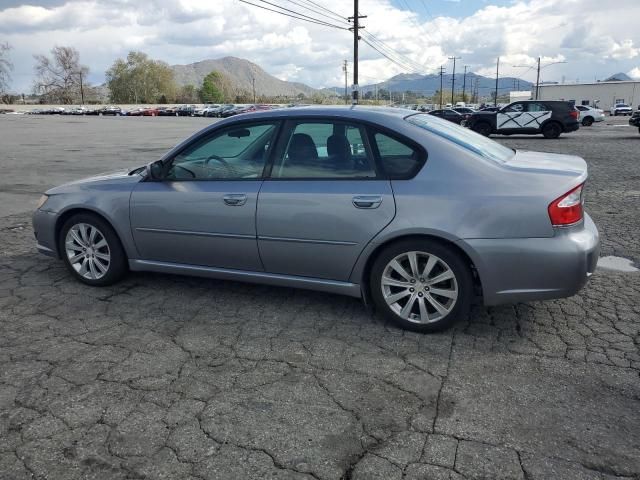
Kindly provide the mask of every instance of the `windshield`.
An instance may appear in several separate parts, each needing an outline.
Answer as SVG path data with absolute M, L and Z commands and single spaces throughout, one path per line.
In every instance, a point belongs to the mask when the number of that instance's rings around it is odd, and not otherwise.
M 502 162 L 506 162 L 514 156 L 514 150 L 507 148 L 496 142 L 473 131 L 448 121 L 440 119 L 428 114 L 416 114 L 406 118 L 406 121 L 453 142 L 460 146 L 477 154 L 483 157 Z

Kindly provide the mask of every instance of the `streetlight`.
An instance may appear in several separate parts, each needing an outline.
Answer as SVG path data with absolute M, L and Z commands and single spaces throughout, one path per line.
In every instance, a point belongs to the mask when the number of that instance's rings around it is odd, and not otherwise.
M 537 76 L 535 90 L 535 99 L 537 100 L 539 96 L 540 72 L 543 69 L 552 65 L 559 64 L 565 64 L 569 62 L 564 61 L 560 61 L 554 62 L 541 66 L 541 57 L 538 57 L 537 64 Z M 519 65 L 514 65 L 513 68 L 527 68 L 531 69 L 535 67 L 530 66 Z

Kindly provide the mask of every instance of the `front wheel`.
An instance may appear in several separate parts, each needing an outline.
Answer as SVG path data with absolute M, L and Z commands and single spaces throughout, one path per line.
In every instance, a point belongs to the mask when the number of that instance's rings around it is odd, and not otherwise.
M 116 233 L 108 223 L 96 215 L 85 213 L 81 213 L 73 216 L 67 220 L 60 231 L 59 248 L 67 269 L 80 281 L 86 284 L 94 286 L 105 286 L 113 284 L 123 277 L 127 269 L 127 259 Z
M 371 270 L 370 283 L 371 296 L 376 306 L 384 316 L 405 329 L 420 332 L 432 332 L 442 330 L 450 326 L 458 319 L 468 314 L 473 296 L 473 282 L 469 267 L 457 252 L 437 242 L 425 239 L 401 241 L 386 248 L 376 259 Z

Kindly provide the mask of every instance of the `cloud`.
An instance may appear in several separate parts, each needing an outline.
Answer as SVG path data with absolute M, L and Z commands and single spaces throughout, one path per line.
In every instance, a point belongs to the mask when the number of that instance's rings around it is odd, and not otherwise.
M 352 58 L 352 36 L 350 32 L 307 23 L 243 4 L 235 0 L 55 0 L 25 4 L 12 0 L 7 8 L 0 7 L 0 40 L 13 44 L 14 89 L 27 91 L 31 83 L 34 54 L 46 53 L 53 45 L 70 45 L 79 49 L 82 61 L 92 70 L 91 81 L 101 83 L 105 71 L 117 57 L 123 57 L 130 49 L 138 49 L 171 64 L 182 64 L 229 55 L 246 58 L 257 63 L 274 75 L 318 87 L 343 85 L 342 60 Z M 486 5 L 467 17 L 431 17 L 418 8 L 417 2 L 407 2 L 415 11 L 403 9 L 390 0 L 369 0 L 363 6 L 364 40 L 370 33 L 400 54 L 400 67 L 361 41 L 360 60 L 361 84 L 375 82 L 403 72 L 435 73 L 441 64 L 452 70 L 448 56 L 463 56 L 458 65 L 468 65 L 471 71 L 494 76 L 496 57 L 501 56 L 501 74 L 534 79 L 535 69 L 514 67 L 518 65 L 533 66 L 541 55 L 544 64 L 566 59 L 567 65 L 554 65 L 544 70 L 544 78 L 602 78 L 614 72 L 637 68 L 637 59 L 640 54 L 640 32 L 636 25 L 640 12 L 639 0 L 617 0 L 615 10 L 625 15 L 611 15 L 610 7 L 601 0 L 517 0 L 505 6 Z M 352 14 L 344 0 L 317 0 L 320 4 L 346 17 Z M 338 23 L 340 19 L 323 17 L 327 21 Z M 288 8 L 302 10 L 293 3 Z
M 640 80 L 640 67 L 636 67 L 627 72 L 627 73 L 631 78 Z

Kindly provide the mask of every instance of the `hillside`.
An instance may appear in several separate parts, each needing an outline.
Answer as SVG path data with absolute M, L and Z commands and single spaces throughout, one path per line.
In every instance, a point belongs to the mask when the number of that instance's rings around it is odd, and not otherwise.
M 235 57 L 228 56 L 220 59 L 210 59 L 186 65 L 175 65 L 171 67 L 174 72 L 176 82 L 180 85 L 191 85 L 200 86 L 205 76 L 214 70 L 222 73 L 229 77 L 239 90 L 251 92 L 253 87 L 252 83 L 255 78 L 256 95 L 263 95 L 271 97 L 282 96 L 294 97 L 301 93 L 307 96 L 320 93 L 320 91 L 301 83 L 283 81 L 269 74 L 259 66 L 249 61 Z

